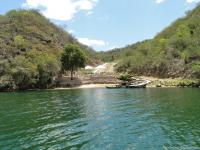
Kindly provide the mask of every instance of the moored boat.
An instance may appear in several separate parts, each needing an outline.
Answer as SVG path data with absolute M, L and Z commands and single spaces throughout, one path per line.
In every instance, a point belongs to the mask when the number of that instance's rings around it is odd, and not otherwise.
M 126 88 L 146 88 L 147 84 L 148 84 L 151 82 L 147 80 L 136 80 L 136 82 L 131 83 L 128 85 L 126 85 Z
M 120 85 L 115 85 L 113 86 L 106 86 L 107 89 L 118 89 L 123 87 Z
M 148 84 L 136 85 L 130 84 L 132 85 L 127 85 L 126 88 L 146 88 L 146 85 Z

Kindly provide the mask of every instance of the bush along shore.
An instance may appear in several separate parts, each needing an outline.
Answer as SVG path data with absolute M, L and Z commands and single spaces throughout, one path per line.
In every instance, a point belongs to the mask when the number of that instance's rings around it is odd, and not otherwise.
M 106 87 L 106 85 L 115 85 L 123 83 L 115 76 L 113 75 L 101 75 L 96 76 L 88 76 L 76 77 L 72 80 L 68 77 L 65 76 L 61 78 L 56 78 L 58 79 L 54 80 L 51 86 L 45 89 L 59 89 L 82 88 L 86 88 L 91 87 L 90 84 L 94 88 L 102 87 L 101 88 Z M 170 88 L 174 87 L 179 88 L 187 88 L 185 87 L 192 88 L 200 88 L 200 80 L 196 79 L 186 79 L 176 78 L 174 79 L 170 78 L 162 79 L 150 77 L 145 77 L 141 76 L 140 78 L 151 81 L 147 86 L 147 88 Z M 7 92 L 18 91 L 22 91 L 22 89 L 18 89 L 13 87 L 14 88 L 8 88 L 0 89 L 1 92 Z M 44 90 L 44 88 L 37 88 L 31 89 L 26 88 L 28 89 L 23 89 L 23 91 L 29 91 Z
M 173 78 L 162 79 L 147 77 L 145 78 L 147 78 L 152 82 L 148 85 L 146 86 L 149 87 L 186 87 L 199 88 L 200 86 L 200 80 L 198 79 L 183 79 L 179 78 L 171 79 Z
M 70 80 L 70 77 L 63 77 L 57 80 L 56 83 L 56 87 L 59 88 L 67 88 L 71 87 L 72 88 L 76 87 L 80 87 L 84 85 L 91 85 L 92 84 L 95 88 L 95 84 L 96 85 L 102 84 L 101 85 L 113 84 L 111 85 L 115 84 L 115 85 L 123 83 L 123 81 L 118 79 L 117 75 L 93 75 L 91 76 L 82 76 L 78 78 L 74 78 L 74 80 Z M 173 78 L 175 79 L 169 78 L 162 79 L 151 77 L 147 77 L 141 76 L 139 77 L 135 77 L 138 78 L 143 79 L 151 81 L 147 86 L 147 88 L 156 88 L 175 87 L 186 87 L 199 88 L 200 86 L 200 80 L 196 79 L 191 79 Z M 86 87 L 88 86 L 84 86 Z M 101 87 L 103 87 L 102 85 Z

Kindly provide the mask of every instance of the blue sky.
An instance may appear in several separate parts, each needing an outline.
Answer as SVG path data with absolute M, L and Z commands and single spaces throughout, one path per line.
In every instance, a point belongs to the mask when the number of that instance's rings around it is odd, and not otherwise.
M 79 41 L 92 47 L 96 50 L 107 50 L 112 48 L 121 47 L 140 41 L 154 37 L 157 33 L 161 31 L 175 20 L 180 17 L 184 16 L 186 11 L 191 9 L 195 7 L 196 3 L 200 1 L 200 0 L 0 0 L 0 14 L 3 14 L 12 9 L 16 9 L 23 8 L 25 9 L 36 8 L 36 9 L 43 8 L 41 11 L 45 16 L 64 28 L 76 37 Z

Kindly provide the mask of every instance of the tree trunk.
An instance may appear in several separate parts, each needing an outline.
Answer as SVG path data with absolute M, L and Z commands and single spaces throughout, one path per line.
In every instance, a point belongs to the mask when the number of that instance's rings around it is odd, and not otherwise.
M 74 70 L 73 72 L 73 66 L 71 69 L 71 80 L 73 80 L 73 74 Z

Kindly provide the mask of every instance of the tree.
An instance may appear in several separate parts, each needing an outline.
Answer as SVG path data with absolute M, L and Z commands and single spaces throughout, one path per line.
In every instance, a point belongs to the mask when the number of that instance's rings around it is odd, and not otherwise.
M 33 87 L 32 86 L 34 82 L 34 78 L 33 78 L 31 73 L 29 69 L 28 68 L 24 68 L 20 66 L 21 67 L 16 67 L 16 68 L 12 70 L 12 77 L 17 88 L 17 89 L 22 90 L 28 89 Z
M 36 81 L 35 77 L 37 74 L 37 67 L 36 69 L 35 64 L 31 63 L 25 56 L 19 55 L 21 56 L 17 56 L 12 60 L 11 67 L 12 65 L 11 72 L 12 78 L 17 89 L 22 90 L 24 90 L 30 88 L 34 88 Z
M 37 86 L 40 88 L 50 88 L 48 87 L 54 85 L 52 84 L 53 82 L 53 78 L 57 73 L 59 69 L 59 67 L 55 62 L 51 60 L 52 61 L 47 61 L 47 62 L 43 64 L 39 64 L 37 68 L 38 72 L 38 81 Z
M 71 73 L 71 80 L 73 80 L 73 75 L 75 70 L 79 68 L 81 68 L 85 66 L 86 59 L 85 55 L 80 49 L 80 48 L 75 45 L 70 44 L 65 47 L 64 51 L 61 56 L 61 59 L 62 71 L 70 71 Z
M 132 75 L 128 74 L 124 74 L 122 75 L 121 75 L 117 78 L 120 80 L 125 81 L 123 82 L 127 81 L 131 81 L 132 79 Z

